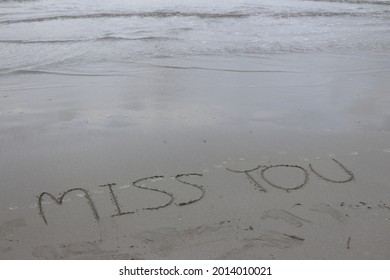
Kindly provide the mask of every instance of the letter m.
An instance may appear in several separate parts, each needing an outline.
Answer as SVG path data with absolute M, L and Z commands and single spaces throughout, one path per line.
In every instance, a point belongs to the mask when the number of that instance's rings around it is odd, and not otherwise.
M 46 225 L 48 224 L 45 213 L 43 209 L 42 202 L 44 197 L 47 196 L 51 198 L 56 204 L 61 205 L 63 204 L 64 198 L 66 195 L 70 193 L 75 191 L 79 191 L 83 193 L 86 200 L 93 213 L 94 217 L 98 222 L 99 220 L 99 216 L 93 201 L 92 201 L 91 197 L 87 191 L 88 190 L 86 190 L 82 188 L 76 188 L 68 190 L 58 197 L 58 198 L 51 194 L 47 192 L 45 192 L 41 193 L 38 197 L 38 203 L 39 213 Z

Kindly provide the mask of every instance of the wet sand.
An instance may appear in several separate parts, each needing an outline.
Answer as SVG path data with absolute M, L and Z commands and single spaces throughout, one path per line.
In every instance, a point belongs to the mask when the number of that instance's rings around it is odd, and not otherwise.
M 337 53 L 291 54 L 248 56 L 206 56 L 182 58 L 163 58 L 118 65 L 93 65 L 82 69 L 64 68 L 48 71 L 22 71 L 0 77 L 0 259 L 388 259 L 390 255 L 388 238 L 390 211 L 390 110 L 389 83 L 390 57 L 386 54 L 363 53 Z

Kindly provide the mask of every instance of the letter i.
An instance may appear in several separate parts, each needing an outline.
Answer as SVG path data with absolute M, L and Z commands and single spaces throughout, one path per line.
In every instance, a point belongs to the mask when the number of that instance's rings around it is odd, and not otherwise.
M 108 187 L 111 195 L 111 200 L 114 204 L 116 207 L 117 213 L 110 216 L 113 216 L 111 217 L 118 216 L 129 214 L 133 214 L 136 212 L 122 212 L 120 205 L 116 196 L 113 190 L 112 186 L 114 186 L 117 184 L 113 183 L 108 183 L 110 184 L 100 185 L 100 187 Z

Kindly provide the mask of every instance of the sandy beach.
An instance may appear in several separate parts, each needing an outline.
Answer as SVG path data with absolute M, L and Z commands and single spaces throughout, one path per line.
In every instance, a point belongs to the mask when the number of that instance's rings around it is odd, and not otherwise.
M 325 54 L 322 59 L 334 62 L 312 69 L 309 65 L 319 56 L 279 57 L 290 71 L 279 72 L 277 65 L 257 69 L 248 65 L 252 72 L 241 72 L 242 61 L 260 65 L 263 58 L 207 58 L 205 64 L 217 65 L 219 70 L 206 70 L 206 65 L 199 68 L 176 68 L 147 65 L 146 70 L 159 79 L 139 77 L 79 77 L 50 74 L 23 74 L 2 78 L 2 89 L 18 80 L 18 86 L 8 97 L 3 90 L 1 124 L 1 214 L 2 258 L 30 259 L 85 258 L 183 259 L 289 258 L 298 259 L 389 258 L 387 236 L 390 200 L 388 193 L 390 151 L 389 118 L 386 114 L 389 101 L 387 94 L 389 69 L 383 68 L 389 61 L 389 57 L 381 55 L 365 58 Z M 200 65 L 201 57 L 193 61 L 182 61 L 181 65 Z M 237 71 L 222 71 L 227 65 Z M 373 64 L 361 69 L 359 64 Z M 159 65 L 167 65 L 169 61 L 161 61 Z M 354 61 L 357 66 L 352 68 L 350 61 Z M 64 192 L 79 188 L 62 196 Z M 51 193 L 55 199 L 43 193 Z M 36 87 L 44 83 L 47 87 Z
M 139 58 L 121 62 L 115 60 L 57 64 L 33 68 L 20 65 L 11 71 L 3 60 L 0 85 L 0 259 L 389 259 L 390 177 L 390 52 L 383 49 L 324 50 L 317 51 L 317 47 L 308 51 L 247 52 L 180 55 Z M 8 53 L 21 51 L 17 44 L 8 42 L 0 47 Z M 6 40 L 8 27 L 11 23 L 0 22 L 0 38 Z

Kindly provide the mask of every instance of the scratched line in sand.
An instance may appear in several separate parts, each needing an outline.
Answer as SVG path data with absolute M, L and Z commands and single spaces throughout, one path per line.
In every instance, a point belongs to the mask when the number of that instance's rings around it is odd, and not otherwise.
M 132 211 L 125 211 L 119 200 L 118 194 L 116 194 L 113 187 L 115 187 L 117 183 L 111 183 L 100 185 L 99 187 L 109 189 L 110 199 L 115 208 L 115 214 L 110 215 L 113 217 L 138 213 L 139 211 L 158 210 L 170 206 L 177 199 L 174 194 L 165 190 L 158 188 L 147 187 L 140 183 L 149 181 L 154 183 L 158 179 L 164 179 L 166 176 L 151 176 L 136 180 L 131 184 L 136 188 L 146 191 L 152 192 L 156 192 L 165 196 L 168 197 L 168 201 L 163 204 L 155 206 L 146 207 Z M 75 192 L 81 192 L 83 195 L 77 194 L 78 197 L 84 197 L 86 200 L 91 210 L 96 221 L 99 222 L 100 216 L 98 213 L 96 205 L 89 193 L 85 188 L 76 188 L 65 191 L 57 197 L 51 193 L 45 192 L 41 193 L 38 197 L 38 203 L 39 214 L 42 218 L 45 224 L 48 225 L 45 208 L 42 206 L 48 202 L 43 200 L 47 196 L 57 204 L 61 206 L 67 200 L 63 199 L 70 193 Z M 185 173 L 183 174 L 179 174 L 175 176 L 175 180 L 186 186 L 190 186 L 201 191 L 200 195 L 198 197 L 182 202 L 175 203 L 176 206 L 186 206 L 197 202 L 203 199 L 206 193 L 206 186 L 189 182 L 184 178 L 197 177 L 202 177 L 202 174 L 194 173 Z
M 246 178 L 249 180 L 250 184 L 254 185 L 257 190 L 264 192 L 269 191 L 250 173 L 255 172 L 260 173 L 260 176 L 264 182 L 273 187 L 288 192 L 300 189 L 307 185 L 309 181 L 309 172 L 303 167 L 299 165 L 284 164 L 280 164 L 274 165 L 259 165 L 251 169 L 243 170 L 235 170 L 228 168 L 225 169 L 231 172 L 238 174 L 245 174 Z M 266 173 L 270 170 L 276 168 L 280 169 L 285 168 L 296 169 L 301 171 L 302 177 L 302 182 L 294 186 L 282 186 L 277 184 L 273 182 L 267 177 Z M 319 178 L 328 182 L 341 184 L 349 182 L 355 180 L 355 176 L 353 172 L 346 167 L 339 161 L 333 158 L 332 159 L 348 176 L 348 178 L 343 180 L 332 179 L 327 177 L 318 171 L 310 164 L 309 165 L 310 170 Z
M 303 167 L 299 165 L 283 164 L 259 165 L 251 169 L 243 170 L 234 170 L 226 167 L 226 170 L 235 174 L 244 174 L 247 179 L 256 189 L 266 193 L 269 190 L 259 182 L 251 173 L 258 172 L 265 183 L 274 188 L 288 192 L 300 190 L 309 183 L 309 172 Z M 196 189 L 201 194 L 197 197 L 183 202 L 178 202 L 175 194 L 167 191 L 159 187 L 150 187 L 144 186 L 146 182 L 155 182 L 159 180 L 164 180 L 166 176 L 158 175 L 142 178 L 132 182 L 132 186 L 141 190 L 160 194 L 166 197 L 167 201 L 159 205 L 156 205 L 130 211 L 124 210 L 114 189 L 117 183 L 111 183 L 100 185 L 101 188 L 108 188 L 111 201 L 115 208 L 115 213 L 110 216 L 114 217 L 138 213 L 141 211 L 153 211 L 162 209 L 170 206 L 173 204 L 180 207 L 189 205 L 201 201 L 206 195 L 206 187 L 196 183 L 188 181 L 187 178 L 195 177 L 196 179 L 204 175 L 197 173 L 184 173 L 172 177 L 178 182 L 186 186 L 190 186 Z M 44 197 L 48 197 L 60 206 L 65 202 L 64 198 L 71 192 L 79 192 L 78 196 L 85 199 L 92 212 L 93 216 L 97 222 L 101 219 L 94 201 L 88 191 L 83 188 L 74 188 L 66 191 L 57 197 L 51 193 L 45 192 L 41 193 L 38 197 L 38 206 L 39 214 L 47 226 L 48 222 L 45 209 L 43 205 L 49 203 L 44 201 Z M 294 169 L 300 172 L 302 177 L 302 182 L 292 186 L 283 186 L 274 182 L 266 175 L 269 170 L 274 169 L 282 170 L 287 168 Z M 339 161 L 332 159 L 348 176 L 346 179 L 342 180 L 329 178 L 329 176 L 324 175 L 318 171 L 309 163 L 310 170 L 319 178 L 328 182 L 340 184 L 347 183 L 355 179 L 354 173 L 348 169 Z M 131 185 L 126 185 L 127 189 Z

